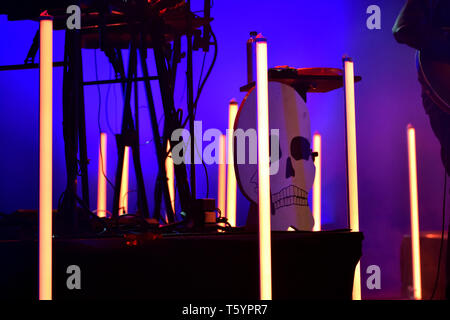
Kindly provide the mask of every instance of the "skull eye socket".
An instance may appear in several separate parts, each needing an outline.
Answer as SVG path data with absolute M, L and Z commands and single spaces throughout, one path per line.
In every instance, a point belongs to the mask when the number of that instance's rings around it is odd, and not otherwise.
M 291 141 L 290 147 L 291 155 L 295 160 L 308 160 L 310 156 L 311 152 L 310 145 L 309 141 L 303 137 L 297 136 L 298 137 L 294 137 Z

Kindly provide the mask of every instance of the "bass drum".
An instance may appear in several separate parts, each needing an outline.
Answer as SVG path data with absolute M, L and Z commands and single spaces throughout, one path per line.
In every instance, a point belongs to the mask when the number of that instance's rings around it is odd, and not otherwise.
M 313 184 L 315 172 L 315 168 L 312 157 L 310 121 L 309 113 L 305 102 L 295 89 L 288 85 L 274 81 L 269 81 L 269 121 L 271 148 L 271 175 L 270 180 L 272 211 L 271 225 L 273 230 L 285 231 L 291 226 L 301 230 L 312 230 L 314 223 L 311 211 L 308 202 L 308 196 Z M 258 203 L 258 175 L 256 138 L 257 126 L 257 104 L 256 89 L 252 88 L 247 94 L 240 106 L 234 126 L 235 133 L 234 150 L 236 180 L 241 190 L 247 199 L 254 203 Z

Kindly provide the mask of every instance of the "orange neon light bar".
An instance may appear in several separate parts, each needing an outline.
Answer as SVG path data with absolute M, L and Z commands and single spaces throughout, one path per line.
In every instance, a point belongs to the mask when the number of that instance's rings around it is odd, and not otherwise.
M 227 143 L 227 162 L 228 166 L 227 175 L 227 188 L 226 211 L 226 216 L 230 225 L 234 228 L 236 225 L 236 208 L 237 186 L 235 173 L 234 168 L 234 151 L 233 146 L 234 128 L 234 124 L 238 109 L 238 105 L 236 101 L 232 99 L 229 104 L 229 117 Z
M 419 222 L 418 195 L 417 170 L 416 149 L 415 129 L 410 123 L 407 127 L 408 153 L 409 173 L 410 197 L 411 240 L 413 276 L 414 299 L 418 300 L 422 300 L 421 266 L 420 255 L 420 245 Z
M 122 178 L 120 191 L 119 206 L 119 215 L 123 215 L 127 213 L 128 213 L 128 196 L 129 174 L 129 152 L 130 148 L 129 146 L 125 146 L 124 155 Z
M 348 57 L 343 57 L 344 67 L 345 104 L 346 114 L 347 154 L 348 205 L 349 207 L 349 218 L 350 228 L 355 232 L 359 232 L 359 219 L 358 196 L 357 165 L 356 136 L 355 96 L 354 87 L 354 65 L 352 59 Z M 361 300 L 360 266 L 359 261 L 355 270 L 353 292 L 353 300 Z
M 218 207 L 223 216 L 224 214 L 225 216 L 226 196 L 226 135 L 221 135 L 219 139 L 219 153 L 218 176 Z
M 315 133 L 313 137 L 313 152 L 317 152 L 318 155 L 315 157 L 314 164 L 316 169 L 315 173 L 315 177 L 313 187 L 313 212 L 314 224 L 313 231 L 321 231 L 321 173 L 322 167 L 321 169 L 322 163 L 321 136 L 319 133 Z
M 267 41 L 260 33 L 256 38 L 256 53 L 257 75 L 256 87 L 257 91 L 257 123 L 258 145 L 258 191 L 259 213 L 259 237 L 260 271 L 260 296 L 261 300 L 272 300 L 272 282 L 271 249 L 271 211 L 270 174 L 269 149 L 269 124 L 268 81 L 267 48 Z
M 172 211 L 175 212 L 175 197 L 174 176 L 174 165 L 171 152 L 169 153 L 165 161 L 165 166 L 168 186 L 170 199 L 171 201 Z M 170 144 L 168 141 L 167 146 L 167 153 L 170 149 Z
M 106 217 L 107 209 L 107 182 L 106 178 L 107 166 L 107 133 L 101 133 L 100 136 L 99 154 L 98 169 L 98 181 L 97 204 L 97 216 L 102 218 Z
M 40 112 L 39 137 L 40 141 L 39 160 L 39 300 L 52 300 L 52 92 L 53 82 L 52 75 L 53 63 L 52 59 L 53 53 L 53 22 L 51 17 L 41 16 L 40 25 Z

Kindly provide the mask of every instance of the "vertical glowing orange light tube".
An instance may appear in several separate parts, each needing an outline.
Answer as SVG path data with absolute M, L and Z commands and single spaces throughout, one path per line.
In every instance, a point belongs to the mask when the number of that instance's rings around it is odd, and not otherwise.
M 352 59 L 348 57 L 343 57 L 344 67 L 345 104 L 346 114 L 346 120 L 347 170 L 347 179 L 349 214 L 349 218 L 350 228 L 355 232 L 359 232 L 359 219 L 358 196 L 357 165 L 356 136 L 355 94 L 354 89 L 354 65 Z M 355 270 L 353 292 L 353 300 L 361 300 L 360 265 L 359 261 Z
M 106 217 L 107 209 L 107 182 L 106 178 L 107 158 L 107 133 L 101 133 L 100 136 L 99 157 L 98 166 L 98 181 L 97 204 L 97 216 L 102 218 Z
M 123 169 L 122 174 L 122 178 L 120 191 L 119 208 L 119 215 L 123 215 L 127 213 L 128 213 L 128 196 L 129 174 L 129 153 L 130 147 L 125 145 L 124 154 Z
M 315 177 L 313 187 L 313 212 L 314 224 L 313 231 L 321 231 L 321 177 L 322 163 L 321 136 L 319 133 L 315 133 L 313 137 L 313 152 L 316 152 L 318 154 L 315 158 L 314 163 L 316 169 L 315 172 Z
M 175 197 L 174 176 L 174 165 L 171 152 L 169 153 L 165 161 L 165 167 L 167 176 L 167 180 L 172 209 L 173 212 L 175 212 Z M 170 144 L 168 141 L 167 146 L 167 153 L 170 149 Z
M 40 25 L 40 112 L 39 137 L 40 141 L 39 160 L 39 261 L 39 300 L 52 300 L 52 90 L 53 84 L 52 78 L 53 64 L 52 60 L 53 50 L 53 24 L 52 17 L 45 16 L 41 16 Z
M 227 188 L 226 211 L 226 216 L 230 225 L 234 228 L 236 225 L 236 206 L 237 186 L 235 173 L 234 168 L 234 150 L 233 146 L 234 134 L 234 124 L 238 109 L 238 105 L 236 101 L 232 99 L 229 104 L 229 117 L 227 143 L 227 168 L 228 166 L 227 175 Z
M 219 156 L 218 179 L 218 207 L 223 216 L 226 214 L 225 208 L 226 204 L 226 139 L 225 135 L 221 135 L 219 139 Z
M 415 128 L 410 124 L 408 124 L 407 129 L 408 151 L 410 198 L 411 239 L 413 276 L 414 299 L 421 300 L 422 298 L 421 270 L 420 251 L 419 217 L 418 200 L 417 166 L 416 153 L 416 149 Z
M 259 213 L 259 237 L 260 271 L 260 300 L 272 300 L 272 281 L 271 248 L 271 220 L 270 211 L 271 207 L 270 178 L 269 147 L 269 131 L 268 76 L 267 51 L 267 41 L 260 33 L 256 38 L 256 52 L 257 74 L 256 88 L 257 90 L 257 123 L 258 145 L 258 191 Z

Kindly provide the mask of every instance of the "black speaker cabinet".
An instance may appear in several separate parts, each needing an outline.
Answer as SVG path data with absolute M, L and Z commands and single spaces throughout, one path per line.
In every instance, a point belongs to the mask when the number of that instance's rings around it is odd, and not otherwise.
M 422 282 L 422 298 L 426 300 L 430 299 L 432 294 L 436 279 L 441 237 L 441 232 L 422 232 L 420 235 L 421 272 Z M 410 235 L 404 235 L 401 246 L 401 262 L 402 295 L 406 298 L 412 298 L 413 291 L 412 270 L 412 264 L 411 239 Z M 433 299 L 445 299 L 446 272 L 447 238 L 447 233 L 445 233 L 439 276 L 439 280 L 435 294 Z

